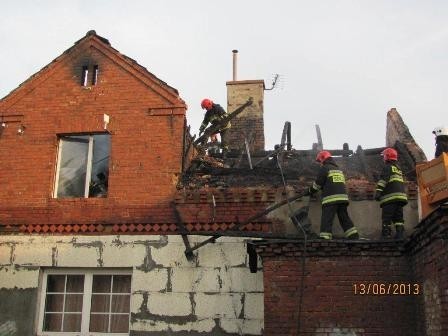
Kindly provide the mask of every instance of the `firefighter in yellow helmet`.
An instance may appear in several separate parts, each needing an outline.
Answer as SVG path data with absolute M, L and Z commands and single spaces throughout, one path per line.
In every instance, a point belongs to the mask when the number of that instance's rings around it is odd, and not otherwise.
M 323 239 L 332 239 L 332 224 L 336 214 L 347 239 L 359 239 L 359 235 L 357 230 L 349 216 L 347 209 L 349 202 L 348 196 L 345 185 L 345 177 L 343 173 L 339 168 L 332 157 L 330 152 L 326 151 L 320 151 L 315 160 L 321 164 L 317 178 L 313 184 L 308 190 L 308 194 L 313 194 L 322 190 L 322 210 L 321 225 L 319 237 Z

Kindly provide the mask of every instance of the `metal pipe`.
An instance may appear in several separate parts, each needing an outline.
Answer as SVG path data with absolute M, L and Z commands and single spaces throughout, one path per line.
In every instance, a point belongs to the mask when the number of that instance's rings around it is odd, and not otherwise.
M 233 81 L 237 81 L 237 58 L 238 50 L 234 49 L 233 51 L 232 49 L 233 57 Z
M 321 133 L 319 125 L 315 124 L 317 125 L 315 125 L 316 129 L 318 144 L 318 151 L 322 151 L 323 149 L 323 144 L 322 140 Z

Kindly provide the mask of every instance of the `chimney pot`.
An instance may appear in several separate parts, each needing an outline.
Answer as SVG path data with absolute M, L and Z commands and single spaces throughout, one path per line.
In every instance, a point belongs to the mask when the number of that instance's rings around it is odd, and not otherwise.
M 233 51 L 232 49 L 233 57 L 233 81 L 237 81 L 237 58 L 238 50 L 234 49 Z

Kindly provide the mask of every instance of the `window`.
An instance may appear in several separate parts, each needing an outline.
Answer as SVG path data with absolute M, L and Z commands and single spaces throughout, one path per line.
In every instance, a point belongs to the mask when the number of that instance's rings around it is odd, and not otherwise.
M 83 66 L 82 70 L 81 85 L 83 86 L 87 86 L 88 80 L 88 66 Z
M 97 335 L 94 333 L 121 335 L 128 335 L 129 329 L 131 284 L 131 274 L 124 272 L 107 273 L 107 271 L 98 272 L 59 271 L 53 270 L 44 272 L 41 299 L 41 307 L 39 315 L 39 330 L 38 335 L 72 335 Z
M 85 65 L 82 67 L 81 78 L 81 86 L 86 87 L 88 87 L 89 82 L 88 77 L 89 79 L 89 67 L 92 69 L 92 67 Z M 90 82 L 92 86 L 95 86 L 96 85 L 98 81 L 99 67 L 98 65 L 93 65 L 93 70 L 92 73 L 91 80 Z
M 60 136 L 55 192 L 55 197 L 59 198 L 76 197 L 107 197 L 109 168 L 110 144 L 110 134 L 96 134 L 94 135 L 80 135 Z
M 92 81 L 92 85 L 96 85 L 97 83 L 99 71 L 99 69 L 98 65 L 94 65 L 93 70 Z

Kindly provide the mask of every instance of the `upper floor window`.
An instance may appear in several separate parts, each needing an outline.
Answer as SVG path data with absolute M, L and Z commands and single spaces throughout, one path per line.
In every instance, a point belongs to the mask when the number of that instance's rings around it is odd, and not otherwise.
M 107 197 L 108 187 L 109 164 L 110 150 L 110 134 L 87 134 L 85 135 L 79 135 L 61 136 L 59 142 L 59 148 L 56 177 L 55 193 L 54 194 L 56 198 L 73 197 Z
M 38 335 L 94 335 L 101 334 L 128 335 L 129 329 L 131 286 L 131 274 L 126 271 L 91 270 L 87 271 L 65 270 L 45 270 L 43 276 L 42 290 L 40 298 L 39 325 Z
M 81 85 L 85 87 L 89 86 L 90 83 L 93 86 L 97 84 L 98 80 L 99 70 L 99 66 L 97 65 L 93 65 L 93 67 L 90 67 L 92 70 L 91 81 L 89 81 L 89 66 L 87 65 L 86 65 L 82 67 L 81 78 Z

